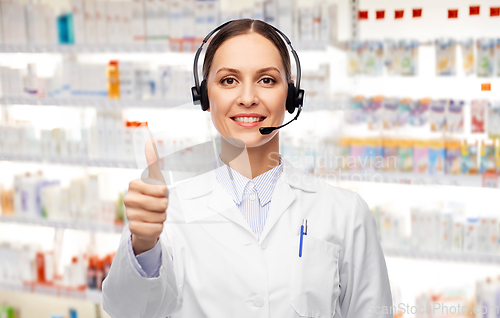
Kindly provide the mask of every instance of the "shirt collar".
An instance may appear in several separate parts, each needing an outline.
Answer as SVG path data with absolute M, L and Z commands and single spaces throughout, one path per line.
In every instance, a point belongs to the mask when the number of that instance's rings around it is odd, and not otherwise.
M 280 160 L 280 164 L 272 169 L 269 170 L 251 180 L 236 171 L 222 161 L 219 154 L 217 157 L 215 172 L 217 179 L 226 190 L 236 204 L 239 205 L 242 200 L 244 191 L 250 181 L 254 183 L 261 206 L 263 206 L 271 201 L 272 196 L 276 183 L 280 176 L 283 170 L 283 159 L 281 155 L 279 155 Z

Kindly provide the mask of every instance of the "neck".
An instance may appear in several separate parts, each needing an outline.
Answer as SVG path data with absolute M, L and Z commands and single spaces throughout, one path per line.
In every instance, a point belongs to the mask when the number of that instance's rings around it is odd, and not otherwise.
M 243 147 L 238 147 L 221 137 L 221 158 L 223 162 L 242 175 L 249 179 L 253 179 L 258 176 L 274 168 L 280 164 L 279 153 L 279 132 L 273 138 L 263 145 L 256 147 L 247 148 L 243 143 Z M 234 158 L 230 162 L 230 158 Z

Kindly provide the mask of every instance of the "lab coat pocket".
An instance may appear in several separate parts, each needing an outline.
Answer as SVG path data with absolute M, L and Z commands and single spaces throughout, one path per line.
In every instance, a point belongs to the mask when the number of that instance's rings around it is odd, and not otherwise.
M 337 300 L 340 293 L 338 264 L 340 247 L 327 241 L 308 235 L 304 235 L 303 239 L 302 256 L 299 258 L 299 241 L 300 237 L 296 236 L 292 238 L 291 287 L 291 296 L 290 303 L 300 317 L 308 317 L 321 318 L 326 317 L 331 318 L 334 314 Z

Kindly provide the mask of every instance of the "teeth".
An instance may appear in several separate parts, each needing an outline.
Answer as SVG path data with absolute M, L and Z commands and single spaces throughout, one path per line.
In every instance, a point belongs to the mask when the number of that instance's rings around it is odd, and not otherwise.
M 235 121 L 249 123 L 256 122 L 260 121 L 260 117 L 235 117 Z

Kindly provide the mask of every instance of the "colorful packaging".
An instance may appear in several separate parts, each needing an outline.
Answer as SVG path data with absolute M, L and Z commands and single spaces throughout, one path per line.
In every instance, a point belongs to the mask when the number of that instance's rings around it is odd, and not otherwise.
M 447 113 L 446 124 L 448 132 L 457 133 L 464 133 L 464 106 L 465 102 L 460 100 L 450 100 L 447 106 Z
M 496 167 L 495 148 L 495 144 L 490 140 L 489 139 L 486 143 L 483 141 L 481 142 L 480 163 L 480 172 L 483 173 L 487 171 L 494 172 Z
M 465 174 L 477 174 L 479 170 L 478 164 L 477 161 L 477 153 L 478 151 L 477 142 L 476 142 L 472 144 L 468 144 L 465 141 L 462 145 L 462 160 L 461 158 L 462 166 L 462 173 Z
M 350 156 L 351 148 L 351 140 L 348 138 L 341 138 L 339 144 L 340 148 L 340 152 L 338 158 L 342 161 L 339 163 L 336 159 L 336 167 L 343 170 L 345 169 L 349 169 L 348 161 Z
M 372 98 L 371 98 L 370 102 L 366 103 L 367 107 L 369 108 L 365 109 L 366 115 L 366 119 L 368 126 L 369 130 L 377 130 L 381 128 L 383 107 L 382 109 L 382 107 L 384 98 L 383 96 L 376 96 Z
M 384 99 L 383 108 L 382 118 L 383 128 L 386 129 L 391 129 L 397 126 L 398 124 L 398 115 L 399 117 L 398 108 L 399 100 L 394 98 Z
M 399 142 L 398 140 L 390 139 L 384 139 L 383 142 L 383 148 L 384 166 L 384 170 L 387 171 L 397 171 L 398 169 L 398 146 Z
M 478 57 L 477 62 L 477 75 L 480 77 L 485 77 L 492 76 L 494 71 L 494 60 L 495 54 L 494 50 L 495 46 L 495 41 L 492 39 L 478 39 L 477 42 L 477 53 Z
M 461 143 L 458 141 L 447 141 L 446 144 L 446 161 L 445 170 L 446 174 L 461 174 L 461 160 L 462 156 L 461 151 Z
M 357 75 L 361 73 L 362 67 L 362 47 L 363 49 L 362 43 L 361 43 L 357 41 L 350 41 L 347 45 L 348 70 L 348 75 L 351 76 Z
M 417 75 L 418 65 L 418 54 L 419 42 L 414 40 L 409 41 L 401 40 L 399 43 L 400 57 L 401 55 L 400 66 L 400 74 L 402 75 L 413 76 Z
M 477 99 L 471 101 L 471 133 L 485 133 L 485 123 L 486 113 L 488 106 L 488 101 L 483 99 L 481 100 Z
M 355 96 L 351 101 L 350 106 L 351 106 L 347 113 L 347 122 L 351 124 L 357 124 L 361 123 L 365 121 L 365 113 L 363 109 L 363 104 L 366 103 L 366 102 L 363 96 Z
M 500 141 L 498 140 L 496 140 L 495 154 L 496 166 L 496 170 L 499 174 L 500 172 Z
M 456 44 L 455 40 L 451 39 L 439 39 L 435 41 L 436 59 L 436 76 L 452 76 L 456 75 L 456 60 L 455 56 L 456 48 Z
M 384 62 L 386 68 L 389 75 L 400 75 L 401 64 L 400 59 L 400 53 L 397 42 L 390 40 L 388 40 L 384 42 L 385 51 Z
M 497 39 L 496 41 L 495 56 L 496 72 L 496 76 L 500 76 L 500 39 Z
M 489 138 L 500 138 L 500 102 L 496 102 L 489 108 L 488 113 L 488 123 L 487 127 L 488 133 Z
M 463 65 L 463 70 L 465 75 L 470 75 L 474 74 L 474 42 L 472 38 L 470 38 L 461 42 L 460 41 L 461 53 L 462 51 Z
M 413 151 L 413 172 L 420 174 L 429 174 L 429 150 L 428 143 L 424 141 L 415 141 Z
M 372 171 L 377 170 L 383 170 L 384 166 L 383 148 L 381 139 L 368 139 L 366 145 L 366 152 L 369 163 L 365 166 L 368 166 L 363 170 L 368 170 Z
M 436 132 L 442 132 L 446 131 L 446 106 L 448 102 L 447 100 L 435 100 L 431 102 L 429 118 L 430 123 L 431 127 L 431 131 Z
M 360 139 L 352 139 L 351 142 L 350 160 L 348 162 L 349 168 L 352 170 L 365 170 L 368 162 L 368 158 L 366 150 L 366 140 Z
M 445 164 L 446 158 L 445 143 L 442 141 L 430 141 L 429 144 L 429 174 L 434 175 L 443 175 L 445 171 Z
M 413 102 L 409 104 L 409 121 L 410 125 L 415 126 L 422 126 L 426 124 L 428 120 L 428 114 L 429 106 L 431 102 L 431 98 L 424 98 L 417 102 Z
M 363 63 L 363 73 L 367 75 L 374 76 L 378 76 L 382 75 L 382 71 L 384 59 L 383 43 L 379 41 L 368 41 L 363 43 L 363 51 L 362 55 Z
M 400 140 L 399 144 L 398 153 L 398 170 L 402 172 L 412 172 L 413 170 L 413 141 L 411 140 Z
M 412 103 L 411 99 L 407 98 L 401 100 L 398 106 L 398 126 L 402 127 L 406 125 L 408 123 L 410 114 L 410 104 Z

